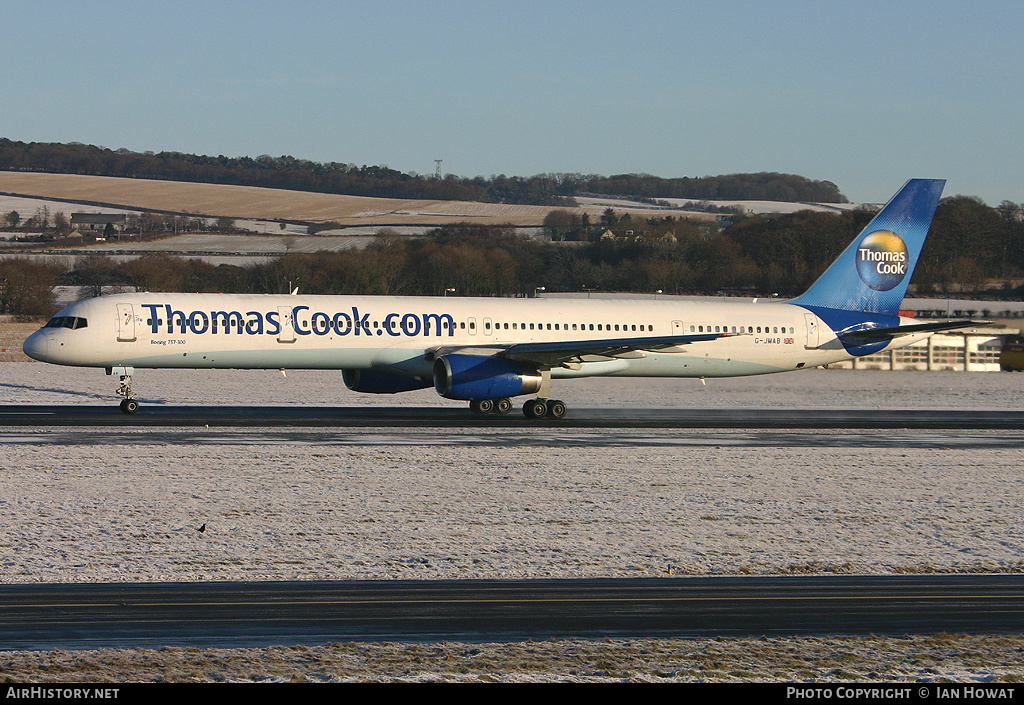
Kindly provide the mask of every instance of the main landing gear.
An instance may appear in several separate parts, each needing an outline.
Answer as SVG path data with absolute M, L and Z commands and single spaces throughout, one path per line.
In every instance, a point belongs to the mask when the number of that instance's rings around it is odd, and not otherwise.
M 475 414 L 482 415 L 487 415 L 491 414 L 500 415 L 504 415 L 510 412 L 513 406 L 512 401 L 508 398 L 500 398 L 498 399 L 484 399 L 474 400 L 470 402 L 470 408 Z
M 567 412 L 567 406 L 563 401 L 550 398 L 551 392 L 551 373 L 549 369 L 540 370 L 542 380 L 538 391 L 537 389 L 538 398 L 526 401 L 523 406 L 523 412 L 527 419 L 541 419 L 547 417 L 558 419 L 563 418 Z
M 539 387 L 524 390 L 524 393 L 536 392 L 538 397 L 525 402 L 523 406 L 523 412 L 527 419 L 541 419 L 547 417 L 558 419 L 563 418 L 567 412 L 567 405 L 561 400 L 550 399 L 551 387 L 551 374 L 549 369 L 539 369 L 541 380 Z M 511 400 L 507 397 L 495 399 L 478 399 L 470 401 L 470 408 L 476 415 L 503 415 L 509 413 L 513 405 Z
M 563 418 L 567 412 L 567 406 L 563 401 L 551 399 L 542 399 L 538 398 L 529 400 L 524 403 L 523 410 L 525 416 L 529 419 L 540 419 L 547 416 L 558 419 Z
M 564 417 L 567 412 L 567 405 L 562 400 L 544 399 L 537 398 L 526 401 L 523 406 L 523 412 L 527 419 L 539 419 L 547 417 L 559 419 Z M 509 413 L 513 406 L 512 401 L 506 397 L 497 399 L 486 399 L 474 400 L 470 402 L 470 408 L 476 415 L 504 415 Z

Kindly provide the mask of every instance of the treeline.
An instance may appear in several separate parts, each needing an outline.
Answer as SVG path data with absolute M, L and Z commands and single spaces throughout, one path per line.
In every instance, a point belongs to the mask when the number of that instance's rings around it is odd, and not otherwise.
M 837 185 L 829 181 L 813 181 L 800 176 L 775 173 L 758 173 L 754 174 L 737 174 L 696 178 L 683 177 L 667 179 L 644 174 L 634 174 L 605 177 L 589 177 L 581 191 L 605 195 L 630 195 L 641 198 L 657 199 L 742 200 L 762 200 L 792 202 L 847 203 L 848 199 L 841 194 Z
M 405 238 L 384 230 L 367 249 L 286 255 L 265 263 L 237 266 L 151 253 L 123 263 L 100 254 L 81 257 L 64 267 L 11 257 L 0 260 L 0 313 L 44 316 L 53 313 L 52 285 L 81 285 L 84 296 L 97 295 L 111 286 L 132 290 L 187 292 L 286 293 L 295 287 L 308 294 L 451 295 L 463 296 L 533 296 L 540 286 L 548 292 L 586 290 L 676 294 L 724 294 L 791 297 L 803 292 L 869 222 L 873 213 L 856 209 L 839 215 L 806 211 L 787 215 L 751 217 L 721 229 L 710 223 L 673 219 L 602 218 L 600 229 L 616 234 L 589 242 L 567 243 L 541 242 L 518 236 L 512 227 L 456 225 L 441 227 L 420 238 Z M 1021 206 L 1007 201 L 993 209 L 973 197 L 955 196 L 941 201 L 912 282 L 918 295 L 952 294 L 981 297 L 1020 296 L 1024 290 L 1013 281 L 1024 276 L 1024 229 Z M 1005 283 L 993 290 L 993 280 Z
M 75 143 L 25 143 L 0 137 L 0 170 L 80 174 L 251 186 L 350 195 L 544 205 L 574 205 L 573 197 L 586 193 L 643 198 L 728 199 L 833 202 L 847 202 L 835 184 L 827 181 L 814 181 L 795 175 L 768 173 L 668 179 L 644 174 L 606 176 L 557 173 L 523 177 L 503 175 L 467 178 L 449 174 L 441 178 L 397 171 L 386 166 L 364 166 L 334 162 L 323 163 L 286 156 L 231 157 L 198 155 L 175 152 L 136 152 Z

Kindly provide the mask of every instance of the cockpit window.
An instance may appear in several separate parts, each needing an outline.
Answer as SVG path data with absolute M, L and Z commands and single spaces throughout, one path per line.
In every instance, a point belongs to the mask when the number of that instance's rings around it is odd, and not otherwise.
M 78 329 L 87 327 L 88 323 L 86 318 L 69 316 L 58 316 L 49 320 L 45 326 L 47 328 L 61 328 Z

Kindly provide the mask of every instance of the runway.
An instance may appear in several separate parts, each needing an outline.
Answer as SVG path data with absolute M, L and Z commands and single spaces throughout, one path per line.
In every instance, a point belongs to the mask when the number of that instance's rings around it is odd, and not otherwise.
M 678 429 L 891 429 L 1024 430 L 1024 411 L 996 409 L 893 409 L 708 408 L 572 408 L 565 419 L 526 420 L 517 410 L 506 416 L 477 416 L 466 409 L 441 407 L 236 406 L 212 406 L 143 405 L 136 415 L 122 414 L 116 405 L 6 405 L 0 405 L 0 428 L 52 426 L 78 427 L 111 426 L 126 428 L 159 426 L 264 427 L 387 428 L 472 428 L 517 429 L 541 427 L 550 429 L 621 428 Z
M 336 447 L 380 446 L 384 447 L 413 446 L 455 448 L 541 449 L 656 448 L 839 448 L 877 450 L 885 448 L 959 450 L 1024 449 L 1024 438 L 995 431 L 925 430 L 870 430 L 848 431 L 802 430 L 718 431 L 694 429 L 690 432 L 675 432 L 671 429 L 578 429 L 571 431 L 554 428 L 473 428 L 443 427 L 427 431 L 416 428 L 392 428 L 385 431 L 363 427 L 343 429 L 307 428 L 298 427 L 289 429 L 220 427 L 144 427 L 126 429 L 104 428 L 101 434 L 63 427 L 27 428 L 0 428 L 0 442 L 8 446 L 191 446 L 303 446 Z
M 1008 634 L 1024 632 L 1024 575 L 915 575 L 909 576 L 717 577 L 686 577 L 666 579 L 280 582 L 163 583 L 2 585 L 0 589 L 0 649 L 36 649 L 190 645 L 206 647 L 232 647 L 329 643 L 343 641 L 489 641 L 561 638 L 825 635 Z

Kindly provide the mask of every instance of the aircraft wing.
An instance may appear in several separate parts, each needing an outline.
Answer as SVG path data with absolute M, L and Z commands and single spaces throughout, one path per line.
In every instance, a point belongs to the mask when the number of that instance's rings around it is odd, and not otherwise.
M 837 336 L 841 339 L 849 339 L 860 344 L 883 341 L 907 335 L 929 332 L 936 332 L 981 326 L 991 323 L 987 321 L 959 320 L 952 320 L 932 323 L 915 324 L 903 326 L 864 328 L 852 330 L 838 331 Z
M 643 357 L 642 351 L 668 351 L 674 347 L 739 335 L 738 333 L 704 333 L 700 334 L 684 334 L 665 336 L 649 336 L 603 339 L 518 343 L 506 345 L 458 346 L 444 346 L 433 351 L 436 356 L 457 352 L 461 353 L 493 355 L 544 366 L 556 366 L 564 363 L 589 361 L 583 358 Z

